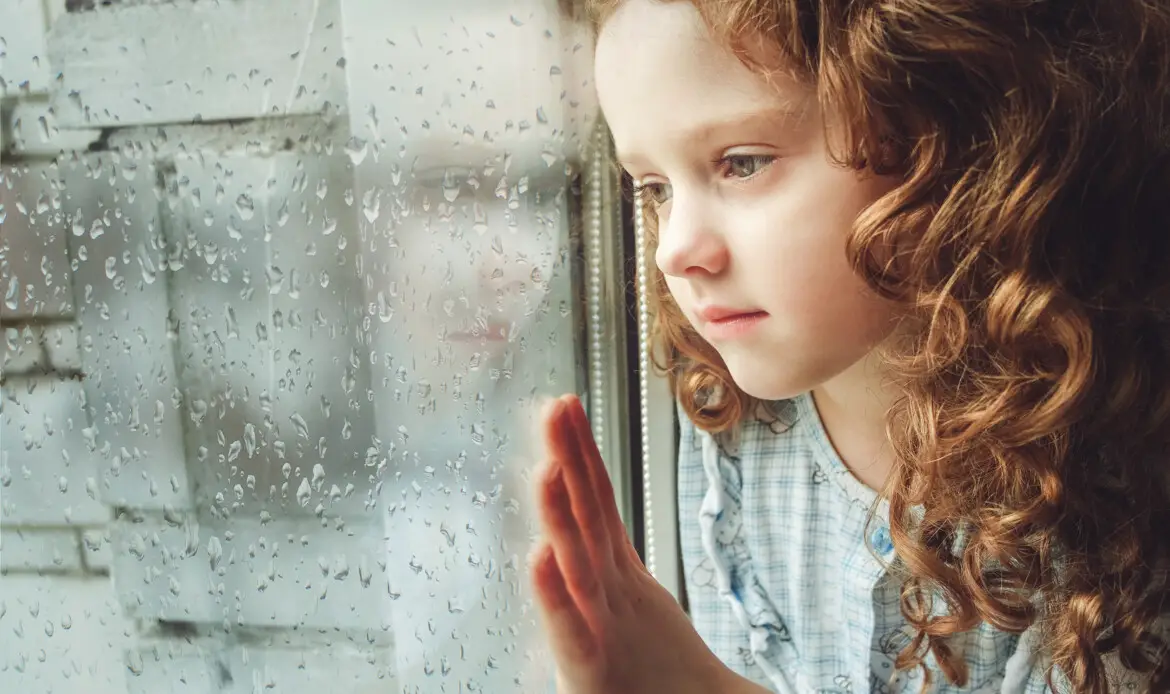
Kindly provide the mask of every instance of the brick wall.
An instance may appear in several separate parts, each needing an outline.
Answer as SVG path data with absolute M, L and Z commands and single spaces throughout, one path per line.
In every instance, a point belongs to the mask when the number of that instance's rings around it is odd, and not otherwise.
M 531 396 L 578 388 L 575 360 L 577 318 L 569 231 L 575 210 L 577 155 L 591 123 L 584 35 L 557 18 L 553 1 L 274 0 L 93 2 L 8 0 L 0 3 L 0 392 L 0 691 L 185 692 L 540 691 L 546 674 L 526 594 L 522 559 L 531 529 L 524 488 L 524 404 Z M 497 321 L 506 338 L 498 348 L 452 346 L 435 338 L 467 324 L 493 330 Z

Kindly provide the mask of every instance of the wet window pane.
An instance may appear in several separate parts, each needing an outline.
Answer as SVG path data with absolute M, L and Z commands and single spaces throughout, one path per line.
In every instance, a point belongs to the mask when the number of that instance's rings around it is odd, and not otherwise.
M 0 7 L 0 322 L 4 345 L 0 390 L 0 692 L 541 692 L 549 676 L 526 580 L 525 558 L 535 527 L 528 492 L 532 403 L 542 396 L 583 389 L 580 231 L 586 145 L 594 128 L 586 29 L 559 15 L 557 0 L 240 0 L 236 2 L 5 0 Z

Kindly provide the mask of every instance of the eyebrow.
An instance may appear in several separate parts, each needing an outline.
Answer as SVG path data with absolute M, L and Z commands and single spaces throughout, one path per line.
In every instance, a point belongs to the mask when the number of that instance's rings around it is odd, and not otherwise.
M 721 132 L 733 129 L 756 129 L 770 127 L 779 128 L 802 119 L 806 112 L 801 106 L 790 102 L 779 106 L 772 106 L 765 109 L 740 113 L 715 121 L 701 124 L 681 134 L 681 139 L 688 141 L 708 141 Z M 628 169 L 630 164 L 643 161 L 644 157 L 638 151 L 618 151 L 616 154 L 617 162 Z

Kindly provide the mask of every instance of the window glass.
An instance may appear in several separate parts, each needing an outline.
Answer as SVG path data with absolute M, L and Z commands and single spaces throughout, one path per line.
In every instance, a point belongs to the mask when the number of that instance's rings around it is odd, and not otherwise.
M 527 582 L 526 555 L 536 529 L 528 492 L 532 404 L 542 396 L 583 389 L 583 275 L 578 243 L 587 143 L 594 129 L 587 30 L 560 15 L 556 0 L 235 0 L 4 0 L 0 8 L 0 323 L 3 334 L 0 420 L 0 692 L 470 692 L 541 691 L 550 677 Z

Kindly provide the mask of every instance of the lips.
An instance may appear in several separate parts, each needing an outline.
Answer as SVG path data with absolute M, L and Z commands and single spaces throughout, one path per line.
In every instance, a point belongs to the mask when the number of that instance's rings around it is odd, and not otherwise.
M 767 319 L 769 315 L 766 311 L 752 308 L 733 308 L 717 306 L 709 306 L 698 311 L 698 318 L 703 322 L 702 331 L 706 338 L 713 341 L 723 341 L 746 337 Z
M 474 343 L 502 342 L 507 341 L 509 327 L 506 323 L 491 322 L 486 324 L 477 324 L 472 330 L 455 331 L 447 332 L 445 336 L 447 340 L 455 342 Z
M 759 309 L 749 308 L 731 308 L 719 306 L 709 306 L 698 311 L 698 317 L 704 322 L 716 324 L 729 322 L 750 317 L 763 317 L 759 314 L 767 315 L 767 313 Z

